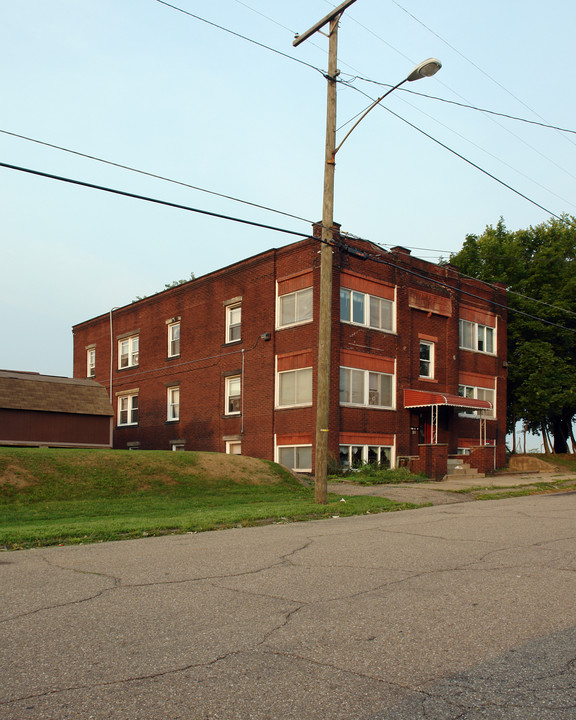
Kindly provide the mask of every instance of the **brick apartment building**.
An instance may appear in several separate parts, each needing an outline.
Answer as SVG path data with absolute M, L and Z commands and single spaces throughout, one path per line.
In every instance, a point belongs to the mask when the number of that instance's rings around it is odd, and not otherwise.
M 314 465 L 316 375 L 320 265 L 318 232 L 316 236 L 261 254 L 74 326 L 74 377 L 94 379 L 108 388 L 115 408 L 114 448 L 194 450 L 243 454 L 273 460 L 300 471 L 311 471 Z M 467 455 L 470 464 L 485 471 L 504 465 L 506 418 L 506 298 L 504 289 L 460 276 L 452 266 L 439 266 L 411 256 L 409 251 L 399 246 L 388 252 L 368 242 L 337 237 L 334 249 L 332 321 L 332 352 L 329 453 L 344 466 L 377 461 L 395 466 L 407 464 L 432 476 L 445 473 L 448 455 Z

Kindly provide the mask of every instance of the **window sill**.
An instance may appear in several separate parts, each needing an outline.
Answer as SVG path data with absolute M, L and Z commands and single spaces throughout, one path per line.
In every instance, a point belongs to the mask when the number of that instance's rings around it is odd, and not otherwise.
M 425 377 L 423 376 L 419 376 L 418 380 L 424 382 L 432 383 L 436 383 L 436 385 L 439 381 L 438 379 Z
M 237 412 L 233 413 L 224 413 L 222 416 L 222 418 L 234 418 L 241 417 L 242 413 L 240 412 Z
M 377 410 L 381 410 L 394 411 L 396 408 L 389 406 L 366 405 L 347 403 L 340 403 L 340 407 L 347 407 L 361 409 Z
M 180 422 L 180 420 L 178 417 L 177 419 L 167 420 L 163 423 L 166 425 L 172 425 L 176 424 Z
M 116 425 L 116 428 L 114 429 L 134 428 L 138 427 L 138 423 L 132 423 L 128 424 L 122 424 Z
M 312 402 L 311 402 L 309 403 L 308 403 L 293 405 L 280 406 L 276 405 L 274 410 L 287 410 L 292 409 L 305 408 L 312 407 Z
M 168 361 L 176 359 L 180 359 L 181 355 L 179 354 L 175 355 L 169 356 L 166 357 L 166 361 Z
M 282 325 L 276 326 L 276 331 L 280 331 L 286 329 L 297 327 L 310 324 L 313 322 L 313 319 L 308 319 L 310 320 L 301 321 L 293 323 Z
M 130 366 L 123 367 L 121 368 L 117 368 L 117 371 L 120 372 L 127 371 L 139 368 L 139 365 L 132 365 Z
M 459 350 L 483 355 L 485 356 L 497 358 L 497 353 L 495 352 L 490 352 L 481 350 L 477 350 L 469 348 L 463 347 L 459 347 Z
M 397 335 L 396 330 L 379 328 L 374 327 L 360 323 L 357 323 L 340 319 L 341 324 L 343 324 L 358 328 L 363 328 L 367 330 L 371 330 L 382 333 L 390 335 Z
M 237 345 L 242 343 L 242 339 L 241 338 L 237 340 L 226 341 L 228 342 L 223 343 L 222 347 L 227 347 L 233 345 Z

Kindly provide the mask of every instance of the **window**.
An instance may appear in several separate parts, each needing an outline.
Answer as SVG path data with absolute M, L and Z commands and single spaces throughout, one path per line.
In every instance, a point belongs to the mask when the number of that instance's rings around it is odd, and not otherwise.
M 118 426 L 129 425 L 134 425 L 138 424 L 138 397 L 137 393 L 132 395 L 118 396 Z
M 434 343 L 421 340 L 419 353 L 420 355 L 420 366 L 419 373 L 420 377 L 430 379 L 434 378 Z
M 474 399 L 487 401 L 492 404 L 492 409 L 480 411 L 476 410 L 462 408 L 458 414 L 470 416 L 479 416 L 479 413 L 482 412 L 484 417 L 489 418 L 495 418 L 495 391 L 491 389 L 463 385 L 459 385 L 458 392 L 458 396 Z
M 282 327 L 311 321 L 313 316 L 313 290 L 311 286 L 297 291 L 279 296 L 278 303 L 278 326 Z
M 180 355 L 180 324 L 181 323 L 178 322 L 168 325 L 168 357 L 175 357 Z
M 312 367 L 286 371 L 278 373 L 278 406 L 282 407 L 285 406 L 304 405 L 312 403 Z
M 284 446 L 278 447 L 278 462 L 286 467 L 295 470 L 310 472 L 312 469 L 312 445 L 306 446 Z
M 241 414 L 241 376 L 232 376 L 225 379 L 225 415 Z
M 237 342 L 241 340 L 241 304 L 237 304 L 235 305 L 231 305 L 226 308 L 226 343 Z
M 344 288 L 340 288 L 340 318 L 342 322 L 362 325 L 381 330 L 393 331 L 394 327 L 393 311 L 394 307 L 393 301 Z
M 393 406 L 392 391 L 392 375 L 364 370 L 340 367 L 340 404 L 390 408 Z
M 179 387 L 168 387 L 167 404 L 167 421 L 179 421 Z
M 341 445 L 339 449 L 339 458 L 341 466 L 347 468 L 357 468 L 367 463 L 380 465 L 387 468 L 391 467 L 392 447 L 386 446 L 352 445 Z
M 460 320 L 460 347 L 465 349 L 487 353 L 494 354 L 495 328 L 464 320 Z
M 138 365 L 139 361 L 139 335 L 134 335 L 134 336 L 123 339 L 119 341 L 118 346 L 119 368 L 133 367 Z
M 234 455 L 241 455 L 241 441 L 226 441 L 226 453 Z
M 169 441 L 170 449 L 172 451 L 185 451 L 185 440 L 179 440 L 173 440 Z
M 95 358 L 96 352 L 95 348 L 87 349 L 87 377 L 95 377 Z

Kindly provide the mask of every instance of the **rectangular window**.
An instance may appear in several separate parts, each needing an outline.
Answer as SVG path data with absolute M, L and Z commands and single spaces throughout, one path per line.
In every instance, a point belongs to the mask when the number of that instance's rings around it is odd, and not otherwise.
M 460 408 L 460 415 L 477 416 L 482 412 L 484 417 L 491 419 L 495 418 L 495 391 L 491 389 L 471 386 L 459 385 L 458 390 L 458 395 L 467 398 L 487 401 L 492 404 L 492 408 L 489 410 L 484 410 L 482 411 Z
M 369 407 L 393 408 L 393 376 L 388 374 L 380 373 L 357 369 L 340 367 L 340 404 L 347 405 L 355 405 Z
M 307 405 L 312 403 L 312 367 L 286 371 L 278 373 L 278 407 L 301 405 Z
M 225 384 L 225 415 L 241 414 L 241 376 L 226 377 Z
M 495 328 L 464 320 L 459 320 L 460 334 L 460 348 L 492 354 L 495 352 Z
M 312 469 L 312 446 L 280 446 L 278 449 L 278 462 L 288 468 L 304 472 L 310 472 Z
M 118 367 L 120 368 L 133 367 L 139 364 L 139 335 L 134 335 L 134 336 L 123 339 L 118 342 Z
M 87 350 L 87 377 L 95 377 L 95 359 L 96 352 L 95 348 L 90 348 L 92 349 Z
M 313 290 L 311 286 L 297 291 L 279 296 L 278 301 L 278 327 L 281 327 L 303 323 L 311 321 L 313 317 Z
M 226 441 L 226 453 L 234 455 L 241 455 L 241 441 Z
M 167 403 L 167 421 L 179 421 L 179 387 L 172 387 L 168 388 Z
M 241 339 L 241 304 L 237 304 L 235 305 L 231 305 L 226 308 L 226 343 L 239 342 Z
M 434 343 L 421 340 L 419 346 L 420 359 L 419 376 L 423 378 L 427 378 L 431 379 L 434 378 Z
M 132 395 L 118 396 L 118 426 L 130 425 L 134 425 L 138 424 L 138 397 L 137 393 Z
M 340 466 L 347 468 L 357 468 L 368 463 L 378 465 L 389 468 L 391 464 L 392 452 L 392 447 L 386 446 L 354 445 L 340 445 L 339 452 Z
M 175 357 L 180 355 L 180 323 L 179 322 L 168 325 L 168 357 Z
M 340 288 L 340 318 L 342 322 L 366 326 L 371 328 L 388 331 L 394 331 L 394 305 L 393 301 L 345 288 Z

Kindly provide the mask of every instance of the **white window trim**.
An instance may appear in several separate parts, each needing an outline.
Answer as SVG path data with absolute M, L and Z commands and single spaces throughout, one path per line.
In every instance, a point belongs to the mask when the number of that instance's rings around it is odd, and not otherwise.
M 307 370 L 312 371 L 312 366 L 299 368 L 282 371 L 277 371 L 276 376 L 276 390 L 275 405 L 276 409 L 282 409 L 300 407 L 310 407 L 313 403 L 313 376 L 312 379 L 312 389 L 310 401 L 299 403 L 280 405 L 280 377 L 289 373 L 297 373 Z
M 242 379 L 241 375 L 233 375 L 225 378 L 225 409 L 224 414 L 227 416 L 236 416 L 241 415 L 242 411 Z M 232 412 L 229 408 L 229 402 L 231 397 L 230 390 L 230 385 L 232 380 L 237 380 L 240 384 L 240 391 L 238 395 L 233 397 L 239 397 L 239 409 Z
M 424 362 L 427 362 L 431 372 L 427 375 L 422 375 L 420 371 L 421 369 L 419 365 L 419 377 L 425 379 L 435 379 L 435 343 L 431 341 L 420 339 L 419 342 L 419 350 L 421 345 L 427 345 L 430 349 L 430 356 L 429 360 Z M 423 362 L 422 361 L 419 356 L 419 363 Z
M 341 366 L 338 370 L 349 370 L 362 373 L 364 374 L 363 390 L 364 392 L 364 402 L 360 403 L 344 402 L 340 401 L 340 406 L 353 407 L 361 407 L 376 410 L 395 410 L 395 399 L 396 393 L 395 384 L 395 375 L 390 373 L 386 373 L 345 366 Z M 369 404 L 369 375 L 372 374 L 387 376 L 391 378 L 391 405 L 375 405 Z
M 276 446 L 276 462 L 280 464 L 280 450 L 290 449 L 295 450 L 299 448 L 310 448 L 311 451 L 310 456 L 312 459 L 312 444 L 293 444 L 289 445 L 282 445 Z M 312 466 L 308 467 L 290 467 L 289 469 L 299 472 L 312 472 Z M 288 467 L 287 465 L 282 467 Z M 296 452 L 295 455 L 296 458 Z
M 242 444 L 240 440 L 237 440 L 233 441 L 226 441 L 226 454 L 237 455 L 241 455 L 242 453 Z M 240 448 L 240 453 L 233 453 L 232 451 L 232 447 L 235 446 L 239 446 Z
M 484 418 L 487 420 L 496 420 L 496 388 L 487 388 L 479 386 L 474 386 L 459 384 L 458 389 L 460 395 L 460 388 L 473 389 L 473 399 L 478 400 L 478 390 L 481 390 L 491 392 L 493 397 L 492 402 L 493 406 L 491 411 L 487 410 L 475 410 L 471 409 L 467 412 L 461 409 L 458 416 L 471 419 L 477 419 Z M 468 397 L 466 394 L 461 397 Z
M 340 306 L 339 311 L 340 322 L 359 327 L 365 327 L 375 331 L 396 334 L 396 300 L 394 300 L 376 295 L 371 295 L 367 293 L 343 286 L 339 292 L 346 291 L 350 293 L 350 317 L 353 318 L 353 312 L 352 293 L 357 293 L 364 296 L 364 321 L 360 323 L 350 319 L 346 320 L 342 319 L 341 301 L 341 297 L 339 297 Z M 390 329 L 373 326 L 369 324 L 370 314 L 370 298 L 372 297 L 382 301 L 391 303 L 391 310 L 392 328 Z
M 497 328 L 492 326 L 482 324 L 471 321 L 465 320 L 461 318 L 459 321 L 459 349 L 471 352 L 475 352 L 493 356 L 497 355 Z M 492 331 L 492 343 L 493 347 L 492 351 L 482 350 L 478 349 L 478 342 L 479 328 L 487 329 Z M 462 324 L 467 323 L 473 327 L 473 341 L 474 347 L 468 347 L 462 344 L 463 339 Z
M 295 315 L 298 315 L 299 296 L 304 292 L 310 291 L 312 294 L 312 305 L 313 303 L 313 287 L 311 284 L 310 286 L 288 293 L 277 294 L 276 309 L 276 330 L 307 324 L 313 322 L 313 310 L 310 317 L 302 320 L 296 320 L 295 322 L 282 324 L 281 321 L 281 304 L 282 298 L 286 298 L 294 295 L 296 302 L 296 306 Z
M 242 304 L 243 303 L 239 302 L 226 306 L 226 321 L 225 342 L 226 344 L 237 343 L 241 342 L 242 308 Z M 233 325 L 231 323 L 231 316 L 233 311 L 240 310 L 240 322 Z M 240 338 L 231 338 L 231 334 L 232 328 L 240 327 Z
M 180 419 L 180 390 L 179 386 L 173 386 L 167 388 L 167 422 L 178 422 Z M 174 393 L 177 393 L 178 397 L 178 401 L 174 403 Z M 176 409 L 176 414 L 174 414 L 174 409 Z
M 356 447 L 362 448 L 362 460 L 363 464 L 368 464 L 368 448 L 377 448 L 380 456 L 382 449 L 390 450 L 390 467 L 391 469 L 396 467 L 396 456 L 395 445 L 384 445 L 368 443 L 369 444 L 353 443 L 339 443 L 339 449 L 345 446 L 349 448 L 348 452 L 349 464 L 347 467 L 351 468 L 350 462 L 351 448 Z
M 139 364 L 139 335 L 136 334 L 131 336 L 122 338 L 118 341 L 118 369 L 124 369 L 132 367 L 137 367 Z M 124 365 L 121 364 L 122 360 L 122 352 L 121 348 L 123 343 L 128 343 L 128 364 Z M 134 346 L 136 344 L 138 350 L 134 351 Z M 132 362 L 136 354 L 137 358 L 136 361 Z
M 134 408 L 133 403 L 133 399 L 138 397 L 138 393 L 123 394 L 117 396 L 117 426 L 119 427 L 138 426 L 139 419 L 135 423 L 132 419 Z M 123 423 L 121 421 L 121 408 L 122 400 L 126 400 L 128 400 L 127 415 L 127 422 Z M 136 409 L 139 414 L 139 405 L 137 401 Z
M 91 378 L 95 377 L 96 349 L 95 348 L 91 348 L 87 350 L 87 377 Z
M 167 356 L 171 358 L 172 357 L 180 357 L 180 328 L 181 326 L 180 321 L 168 324 L 168 351 Z M 177 340 L 174 340 L 173 335 L 174 328 L 178 328 L 178 336 Z M 178 352 L 172 352 L 174 342 L 177 342 L 178 348 Z

